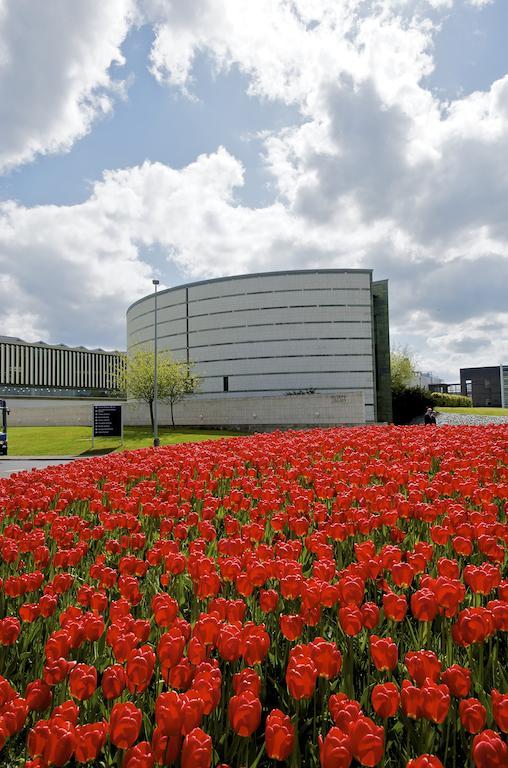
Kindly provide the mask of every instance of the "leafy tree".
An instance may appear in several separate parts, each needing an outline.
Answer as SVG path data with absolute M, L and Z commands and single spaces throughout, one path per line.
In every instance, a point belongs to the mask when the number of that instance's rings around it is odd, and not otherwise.
M 392 351 L 390 355 L 391 377 L 391 387 L 393 392 L 397 392 L 407 388 L 410 386 L 416 372 L 414 361 L 406 347 L 405 349 Z
M 175 360 L 167 352 L 157 354 L 157 396 L 158 402 L 168 402 L 170 407 L 172 427 L 175 427 L 174 416 L 174 405 L 199 388 L 199 378 L 192 373 L 192 365 Z M 152 431 L 154 427 L 154 419 L 153 406 L 155 393 L 154 380 L 154 370 L 155 356 L 153 352 L 145 351 L 139 351 L 126 358 L 126 364 L 117 376 L 117 387 L 122 391 L 126 392 L 128 396 L 145 402 L 149 407 Z

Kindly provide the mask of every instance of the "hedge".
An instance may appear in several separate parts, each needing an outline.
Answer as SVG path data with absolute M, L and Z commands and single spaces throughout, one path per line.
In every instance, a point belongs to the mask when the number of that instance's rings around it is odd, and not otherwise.
M 451 394 L 435 392 L 431 394 L 433 405 L 447 407 L 472 407 L 472 400 L 468 396 Z

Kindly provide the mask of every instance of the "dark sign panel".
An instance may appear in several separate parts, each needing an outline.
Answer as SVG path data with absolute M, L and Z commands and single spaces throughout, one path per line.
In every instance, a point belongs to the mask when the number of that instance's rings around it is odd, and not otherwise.
M 100 405 L 98 406 L 93 406 L 93 437 L 122 437 L 122 405 Z

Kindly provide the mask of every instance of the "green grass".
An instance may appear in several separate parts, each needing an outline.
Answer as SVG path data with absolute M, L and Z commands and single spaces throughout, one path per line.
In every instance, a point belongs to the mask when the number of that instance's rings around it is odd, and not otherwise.
M 508 416 L 508 408 L 494 407 L 477 407 L 479 408 L 471 407 L 456 407 L 458 408 L 448 407 L 436 406 L 436 410 L 439 412 L 473 415 L 496 416 Z
M 124 430 L 124 445 L 122 446 L 119 438 L 95 438 L 95 448 L 92 453 L 91 427 L 77 426 L 43 426 L 39 427 L 9 427 L 8 434 L 9 456 L 35 456 L 98 455 L 112 451 L 129 450 L 151 446 L 153 442 L 153 436 L 150 427 L 137 427 L 127 426 Z M 229 431 L 190 429 L 182 430 L 178 428 L 172 429 L 164 427 L 159 429 L 160 445 L 188 442 L 192 442 L 236 436 L 243 433 Z

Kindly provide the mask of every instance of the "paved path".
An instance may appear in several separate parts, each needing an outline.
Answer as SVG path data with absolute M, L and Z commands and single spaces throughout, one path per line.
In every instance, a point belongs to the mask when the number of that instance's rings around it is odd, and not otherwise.
M 75 457 L 64 456 L 60 457 L 0 457 L 0 478 L 4 478 L 9 476 L 14 473 L 34 469 L 42 469 L 48 466 L 63 464 L 74 460 Z
M 479 426 L 491 424 L 508 424 L 508 416 L 502 416 L 470 414 L 465 414 L 447 413 L 443 412 L 438 414 L 437 425 L 462 425 Z

